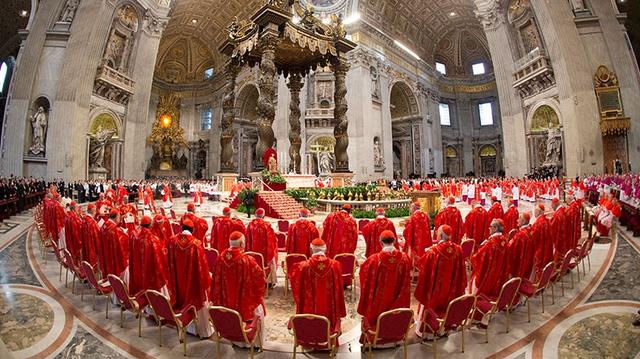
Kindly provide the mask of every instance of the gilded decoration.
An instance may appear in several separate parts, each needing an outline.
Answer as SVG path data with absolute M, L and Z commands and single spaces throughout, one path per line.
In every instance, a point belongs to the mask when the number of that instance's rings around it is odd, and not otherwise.
M 482 147 L 480 151 L 480 157 L 493 157 L 497 156 L 497 152 L 495 147 L 490 145 L 485 145 L 487 146 Z
M 119 138 L 120 134 L 116 120 L 112 115 L 107 113 L 99 114 L 93 121 L 89 133 L 94 136 L 96 135 L 99 129 L 106 130 L 112 132 L 111 138 L 115 139 Z
M 457 158 L 457 152 L 454 147 L 448 146 L 447 148 L 446 146 L 445 154 L 447 158 Z
M 529 0 L 510 0 L 508 6 L 507 14 L 509 22 L 512 23 L 518 20 L 523 17 L 526 13 L 530 6 Z
M 555 128 L 560 127 L 559 117 L 554 109 L 547 105 L 542 105 L 536 109 L 532 118 L 531 125 L 531 131 L 536 132 L 546 131 L 550 128 Z
M 147 139 L 147 145 L 152 146 L 153 152 L 151 163 L 151 169 L 167 170 L 180 169 L 183 165 L 177 155 L 180 148 L 185 148 L 187 145 L 184 136 L 184 129 L 180 127 L 180 107 L 181 99 L 177 94 L 170 93 L 161 96 L 156 112 L 156 119 L 153 125 L 151 134 Z

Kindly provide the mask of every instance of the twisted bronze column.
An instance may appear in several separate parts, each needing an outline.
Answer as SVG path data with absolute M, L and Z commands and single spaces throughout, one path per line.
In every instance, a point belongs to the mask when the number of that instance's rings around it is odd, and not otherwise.
M 275 51 L 278 40 L 277 36 L 269 34 L 264 36 L 260 40 L 261 56 L 259 85 L 260 93 L 256 109 L 258 116 L 257 122 L 258 132 L 258 143 L 256 149 L 256 155 L 262 165 L 262 159 L 265 151 L 273 146 L 274 142 L 274 132 L 272 127 L 275 117 L 275 107 L 274 103 L 275 91 L 274 83 L 276 75 L 275 56 Z
M 302 76 L 297 73 L 292 73 L 289 78 L 288 88 L 289 87 L 291 96 L 289 109 L 290 109 L 289 123 L 290 125 L 289 138 L 290 144 L 289 151 L 290 161 L 289 170 L 298 174 L 301 173 L 300 167 L 301 161 L 300 151 L 301 145 L 301 128 L 300 119 L 301 115 L 300 106 L 300 91 L 303 85 Z
M 348 107 L 346 99 L 347 89 L 345 83 L 346 75 L 350 67 L 343 57 L 340 57 L 331 62 L 331 67 L 335 77 L 334 102 L 335 102 L 334 117 L 334 135 L 336 142 L 334 150 L 336 164 L 335 168 L 335 172 L 340 173 L 344 173 L 349 172 L 349 162 L 347 150 L 349 143 L 348 132 L 348 124 L 347 113 Z
M 226 86 L 225 93 L 222 104 L 223 114 L 221 122 L 221 126 L 220 143 L 221 147 L 220 158 L 220 172 L 232 172 L 237 171 L 233 162 L 233 141 L 235 134 L 233 127 L 233 121 L 236 115 L 235 104 L 235 92 L 236 78 L 239 70 L 236 62 L 232 60 L 225 65 L 224 74 L 226 82 Z

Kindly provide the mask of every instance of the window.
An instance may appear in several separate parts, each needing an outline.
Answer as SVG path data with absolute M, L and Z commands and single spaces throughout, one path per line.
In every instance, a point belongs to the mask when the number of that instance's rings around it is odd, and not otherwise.
M 446 68 L 445 64 L 438 62 L 436 62 L 436 70 L 441 73 L 441 74 L 446 75 Z
M 493 125 L 492 103 L 488 102 L 490 103 L 485 103 L 479 104 L 479 108 L 480 122 L 481 126 L 488 126 Z
M 450 112 L 449 105 L 445 103 L 441 103 L 439 104 L 440 124 L 443 126 L 449 126 L 451 125 Z
M 209 68 L 204 71 L 204 80 L 207 80 L 212 78 L 214 74 L 214 72 L 213 68 Z
M 212 125 L 212 112 L 211 108 L 204 108 L 201 114 L 201 130 L 204 131 L 210 130 Z
M 2 93 L 5 87 L 5 82 L 7 78 L 8 71 L 8 67 L 6 63 L 4 61 L 0 67 L 0 93 Z
M 484 63 L 480 62 L 472 65 L 472 69 L 473 75 L 480 75 L 485 74 L 485 68 Z

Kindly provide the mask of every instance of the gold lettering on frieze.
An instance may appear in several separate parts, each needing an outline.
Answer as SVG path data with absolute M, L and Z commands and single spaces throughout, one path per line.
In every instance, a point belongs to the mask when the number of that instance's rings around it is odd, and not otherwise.
M 440 84 L 439 88 L 442 92 L 453 93 L 480 93 L 490 91 L 496 89 L 496 82 L 492 81 L 487 83 L 476 85 L 450 85 Z

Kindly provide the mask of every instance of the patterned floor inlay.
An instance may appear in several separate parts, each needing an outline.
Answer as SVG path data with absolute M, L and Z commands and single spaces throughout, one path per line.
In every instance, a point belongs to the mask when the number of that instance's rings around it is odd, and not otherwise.
M 0 284 L 26 284 L 36 286 L 41 286 L 34 273 L 30 265 L 27 257 L 26 244 L 25 238 L 27 234 L 24 234 L 3 250 L 0 253 Z
M 110 347 L 106 345 L 99 339 L 80 326 L 78 326 L 75 335 L 65 349 L 55 357 L 58 359 L 64 359 L 97 358 L 104 359 L 125 358 L 125 357 Z
M 634 358 L 640 351 L 640 328 L 631 325 L 636 316 L 631 313 L 604 313 L 591 316 L 572 325 L 563 335 L 558 346 L 558 359 L 578 358 L 585 359 L 593 358 L 622 359 Z
M 631 246 L 628 242 L 620 237 L 618 241 L 618 245 L 614 259 L 609 270 L 597 289 L 589 299 L 588 302 L 593 302 L 605 300 L 629 300 L 636 301 L 640 299 L 640 276 L 636 274 L 640 266 L 640 256 Z
M 19 294 L 7 291 L 0 294 L 0 336 L 10 351 L 16 351 L 28 348 L 42 339 L 52 329 L 54 313 L 50 306 L 41 299 L 27 294 Z
M 4 223 L 0 223 L 0 234 L 5 234 L 7 233 L 19 225 L 18 223 L 6 222 L 2 222 Z

